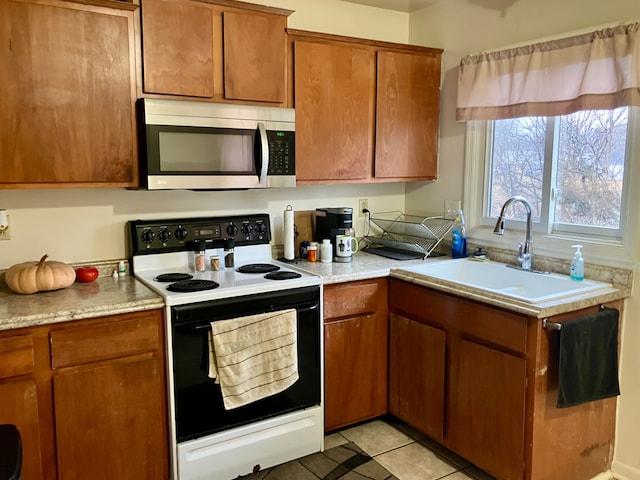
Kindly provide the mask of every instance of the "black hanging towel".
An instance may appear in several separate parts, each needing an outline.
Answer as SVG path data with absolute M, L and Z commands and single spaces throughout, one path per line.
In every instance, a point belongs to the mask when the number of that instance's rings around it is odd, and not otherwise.
M 604 308 L 598 313 L 563 322 L 559 335 L 559 382 L 557 407 L 561 408 L 574 406 L 588 402 L 620 395 L 618 373 L 618 336 L 619 310 L 610 308 Z

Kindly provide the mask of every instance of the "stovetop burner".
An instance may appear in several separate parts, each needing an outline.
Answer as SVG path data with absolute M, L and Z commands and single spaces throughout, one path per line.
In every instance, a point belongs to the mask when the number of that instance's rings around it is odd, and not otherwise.
M 184 273 L 167 273 L 165 274 L 161 274 L 155 277 L 154 280 L 160 282 L 175 282 L 188 280 L 194 277 L 190 274 Z
M 219 284 L 215 281 L 199 279 L 190 279 L 188 280 L 180 281 L 173 283 L 167 287 L 167 290 L 175 292 L 194 292 L 206 290 L 210 290 L 219 287 Z
M 258 273 L 262 274 L 270 272 L 274 272 L 280 269 L 280 267 L 272 264 L 264 263 L 255 263 L 243 265 L 236 270 L 237 272 L 244 273 Z
M 272 280 L 283 280 L 299 278 L 302 276 L 301 274 L 296 272 L 290 271 L 276 271 L 268 273 L 263 277 Z

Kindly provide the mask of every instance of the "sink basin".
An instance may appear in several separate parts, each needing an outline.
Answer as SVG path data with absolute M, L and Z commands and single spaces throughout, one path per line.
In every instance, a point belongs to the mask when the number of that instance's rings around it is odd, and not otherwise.
M 612 288 L 610 284 L 591 280 L 575 281 L 565 275 L 536 273 L 510 268 L 506 264 L 492 261 L 486 262 L 480 262 L 467 259 L 454 259 L 431 262 L 397 269 L 401 271 L 412 272 L 417 274 L 471 287 L 493 293 L 515 298 L 530 303 L 540 303 L 572 296 L 595 293 Z

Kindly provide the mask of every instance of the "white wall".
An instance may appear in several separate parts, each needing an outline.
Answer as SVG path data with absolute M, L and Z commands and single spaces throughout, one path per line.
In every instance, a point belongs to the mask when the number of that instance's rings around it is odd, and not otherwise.
M 405 13 L 373 8 L 337 0 L 251 0 L 255 3 L 293 10 L 295 11 L 289 18 L 288 24 L 290 28 L 386 41 L 402 43 L 408 43 L 408 29 L 409 15 Z
M 265 191 L 194 192 L 190 191 L 130 191 L 125 189 L 0 191 L 0 207 L 8 210 L 11 226 L 11 240 L 0 242 L 0 269 L 7 268 L 15 263 L 38 259 L 46 252 L 52 259 L 73 263 L 125 257 L 125 221 L 139 219 L 211 216 L 241 213 L 270 213 L 274 244 L 282 244 L 282 218 L 284 209 L 290 203 L 295 211 L 314 210 L 318 207 L 352 207 L 356 212 L 358 198 L 368 198 L 370 211 L 404 210 L 404 184 L 386 184 L 382 185 L 300 187 Z M 357 235 L 364 233 L 364 219 L 353 216 Z
M 464 124 L 455 122 L 455 106 L 457 67 L 463 55 L 524 43 L 586 29 L 595 29 L 607 23 L 625 23 L 637 21 L 639 15 L 638 0 L 611 0 L 604 2 L 600 0 L 444 0 L 439 3 L 410 15 L 410 43 L 444 48 L 441 104 L 439 181 L 431 184 L 407 184 L 406 212 L 419 213 L 424 209 L 431 212 L 441 208 L 445 199 L 462 199 L 464 159 Z M 637 286 L 632 297 L 627 301 L 622 333 L 621 372 L 621 395 L 618 402 L 617 436 L 614 457 L 613 471 L 617 479 L 640 480 L 640 384 L 640 348 L 640 325 L 636 319 L 640 317 L 640 300 Z M 638 273 L 638 257 L 635 261 L 636 278 Z M 640 241 L 636 234 L 636 244 Z
M 317 207 L 353 207 L 357 212 L 357 199 L 369 198 L 369 209 L 373 212 L 404 210 L 404 184 L 387 184 L 344 186 L 317 186 L 263 191 L 223 192 L 201 192 L 183 191 L 161 192 L 133 191 L 122 189 L 22 190 L 0 190 L 0 208 L 7 209 L 11 220 L 11 241 L 0 241 L 0 270 L 19 262 L 38 259 L 46 252 L 54 259 L 67 262 L 81 262 L 125 257 L 125 221 L 133 219 L 218 215 L 237 213 L 267 212 L 271 215 L 275 244 L 282 244 L 282 217 L 284 208 L 290 203 L 296 211 L 313 210 Z M 377 9 L 335 0 L 252 0 L 257 3 L 295 10 L 288 20 L 291 28 L 405 43 L 408 37 L 408 14 Z M 361 236 L 364 230 L 363 219 L 355 217 L 356 233 Z

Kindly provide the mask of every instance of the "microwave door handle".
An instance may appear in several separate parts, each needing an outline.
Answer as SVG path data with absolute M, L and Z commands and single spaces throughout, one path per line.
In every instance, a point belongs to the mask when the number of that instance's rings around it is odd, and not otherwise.
M 263 187 L 267 187 L 267 176 L 269 165 L 269 151 L 268 140 L 264 123 L 258 122 L 257 124 L 259 135 L 261 147 L 261 170 L 259 174 L 259 185 Z

